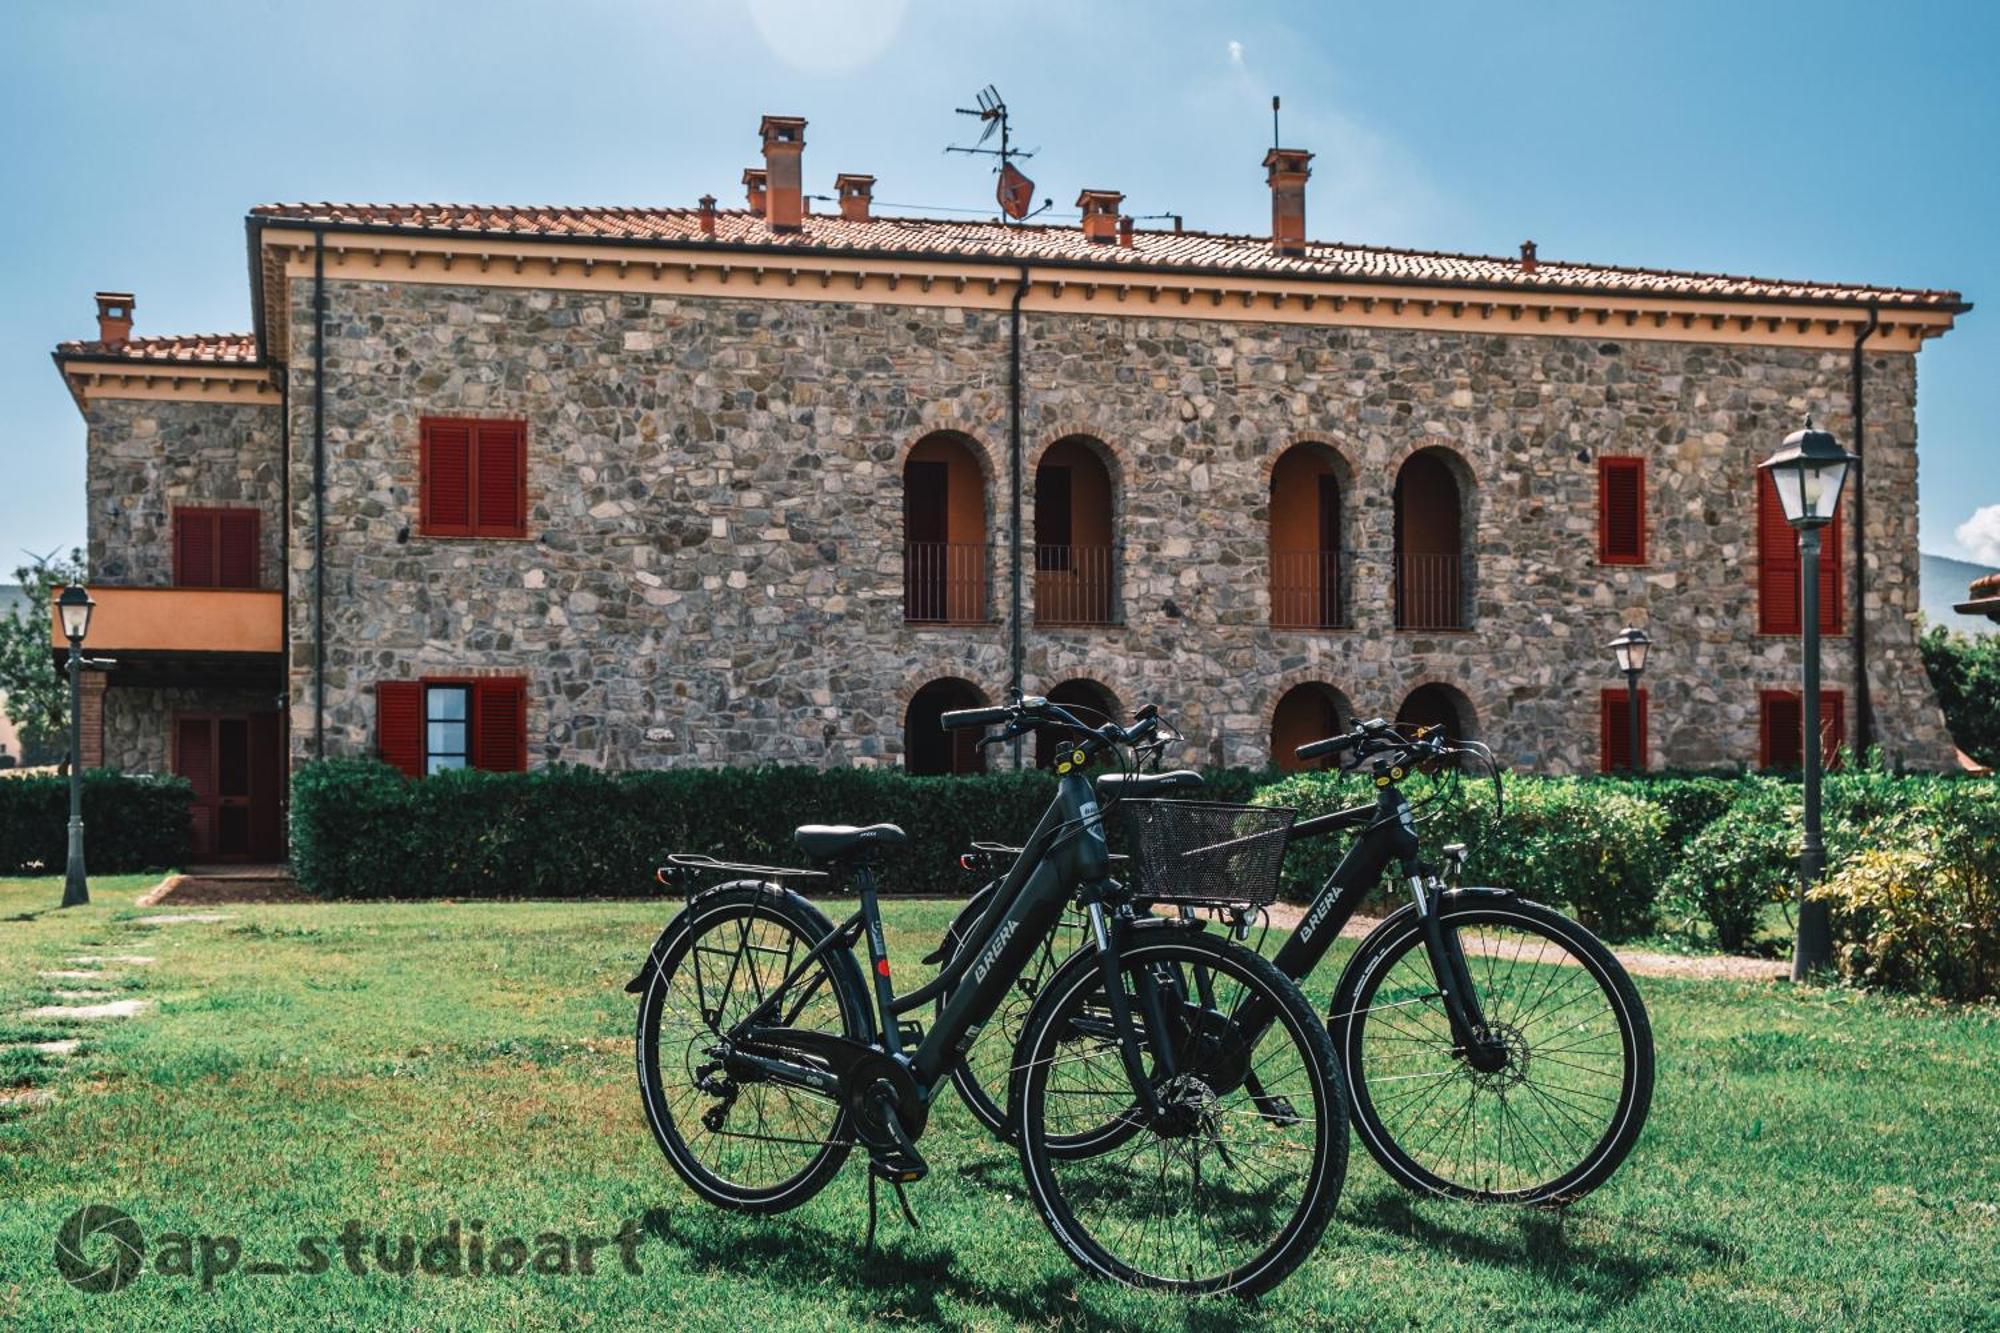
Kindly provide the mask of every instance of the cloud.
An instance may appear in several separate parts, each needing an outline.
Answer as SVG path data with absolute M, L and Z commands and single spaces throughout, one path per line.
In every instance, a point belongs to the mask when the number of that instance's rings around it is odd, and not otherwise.
M 1955 536 L 1959 544 L 1967 550 L 1976 561 L 1989 565 L 2000 565 L 2000 503 L 1978 508 L 1968 520 L 1957 527 Z
M 1227 44 L 1227 48 L 1229 60 L 1232 65 L 1241 68 L 1244 63 L 1244 47 L 1242 42 L 1237 40 L 1230 40 Z
M 899 33 L 909 0 L 750 0 L 749 13 L 759 33 L 772 53 L 785 64 L 809 73 L 842 74 L 854 71 L 880 57 Z

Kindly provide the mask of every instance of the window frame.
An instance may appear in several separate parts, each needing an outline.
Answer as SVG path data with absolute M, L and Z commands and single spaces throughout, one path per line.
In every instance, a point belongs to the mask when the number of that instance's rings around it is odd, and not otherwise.
M 1761 689 L 1758 693 L 1758 771 L 1790 772 L 1803 768 L 1804 744 L 1803 691 L 1796 689 Z M 1846 691 L 1836 688 L 1821 688 L 1820 695 L 1822 764 L 1827 768 L 1837 767 L 1840 752 L 1846 745 Z M 1783 703 L 1797 708 L 1797 729 L 1799 733 L 1799 750 L 1796 758 L 1784 765 L 1773 763 L 1772 726 L 1771 712 L 1773 704 Z M 1830 746 L 1826 743 L 1828 730 L 1832 733 Z
M 1648 542 L 1646 464 L 1642 456 L 1618 455 L 1601 455 L 1597 460 L 1598 560 L 1601 565 L 1643 565 L 1648 563 Z M 1630 551 L 1614 551 L 1611 544 L 1612 530 L 1609 483 L 1612 473 L 1628 472 L 1634 475 L 1636 511 L 1633 516 L 1636 547 Z
M 1629 713 L 1614 717 L 1614 709 L 1625 710 L 1631 707 L 1628 690 L 1624 687 L 1607 687 L 1600 690 L 1599 710 L 1600 730 L 1600 774 L 1613 775 L 1629 772 L 1629 767 L 1614 763 L 1613 744 L 1629 744 L 1630 726 Z M 1640 750 L 1637 766 L 1642 774 L 1650 768 L 1650 692 L 1642 686 L 1637 692 L 1638 725 Z
M 431 777 L 430 698 L 434 689 L 463 688 L 466 692 L 464 769 L 488 772 L 519 772 L 527 769 L 528 677 L 524 674 L 507 673 L 483 675 L 432 675 L 377 681 L 376 755 L 413 778 Z M 485 727 L 484 711 L 491 701 L 488 696 L 504 689 L 513 692 L 519 704 L 509 743 L 515 764 L 497 767 L 482 738 Z M 415 708 L 413 752 L 405 753 L 394 737 L 385 734 L 386 698 L 390 691 L 415 692 Z
M 527 493 L 528 427 L 525 418 L 427 415 L 419 419 L 418 469 L 419 473 L 418 533 L 427 538 L 497 540 L 525 540 L 529 538 Z M 466 430 L 465 523 L 442 523 L 433 516 L 433 434 L 439 427 L 454 427 Z M 486 523 L 480 511 L 481 475 L 489 448 L 507 447 L 513 455 L 516 522 Z
M 172 586 L 182 588 L 258 590 L 263 588 L 262 515 L 259 507 L 244 505 L 175 505 L 170 509 L 168 538 Z M 223 582 L 223 521 L 232 518 L 245 520 L 249 523 L 250 579 L 245 583 Z M 181 556 L 183 523 L 198 521 L 209 527 L 209 551 L 214 577 L 207 580 L 186 579 Z

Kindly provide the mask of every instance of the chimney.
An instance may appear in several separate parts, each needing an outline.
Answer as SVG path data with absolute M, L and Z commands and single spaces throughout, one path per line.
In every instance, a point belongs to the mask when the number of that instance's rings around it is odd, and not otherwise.
M 699 221 L 700 229 L 703 235 L 712 238 L 716 230 L 716 198 L 712 195 L 705 195 L 700 198 Z
M 767 188 L 767 171 L 761 168 L 745 168 L 742 179 L 746 190 L 747 206 L 750 212 L 762 217 L 766 214 Z
M 1272 247 L 1275 254 L 1292 256 L 1303 255 L 1305 248 L 1305 186 L 1310 174 L 1311 153 L 1305 150 L 1272 147 L 1264 158 L 1272 200 Z
M 1082 228 L 1085 238 L 1094 243 L 1111 243 L 1115 238 L 1123 195 L 1117 191 L 1093 189 L 1084 189 L 1078 197 L 1077 205 L 1082 211 Z
M 802 153 L 806 121 L 802 118 L 765 115 L 760 122 L 768 190 L 765 218 L 771 229 L 778 231 L 797 231 L 802 227 L 804 212 L 802 185 Z
M 1520 257 L 1520 266 L 1523 274 L 1532 274 L 1536 272 L 1538 266 L 1537 249 L 1536 243 L 1531 240 L 1526 240 L 1521 244 Z
M 109 348 L 115 350 L 122 347 L 129 339 L 133 323 L 134 297 L 129 293 L 99 291 L 95 295 L 100 340 Z
M 1118 221 L 1118 245 L 1123 248 L 1132 248 L 1134 241 L 1134 219 L 1129 215 L 1122 215 Z
M 872 191 L 875 179 L 872 175 L 841 173 L 836 177 L 835 188 L 842 217 L 848 221 L 871 222 Z

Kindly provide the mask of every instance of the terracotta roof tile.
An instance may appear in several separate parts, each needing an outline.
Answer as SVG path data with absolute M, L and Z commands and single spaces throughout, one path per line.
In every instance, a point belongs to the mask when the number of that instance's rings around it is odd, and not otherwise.
M 257 363 L 257 352 L 254 335 L 250 333 L 231 333 L 141 337 L 135 337 L 115 347 L 100 340 L 67 341 L 57 344 L 57 357 L 117 360 L 151 363 L 248 365 Z
M 1731 298 L 1850 303 L 1875 301 L 1888 307 L 1958 309 L 1964 305 L 1957 292 L 1769 279 L 1743 276 L 1540 260 L 1531 273 L 1517 259 L 1310 241 L 1300 256 L 1273 255 L 1267 237 L 1188 231 L 1136 231 L 1131 248 L 1086 240 L 1080 228 L 914 217 L 879 217 L 864 221 L 813 213 L 798 233 L 773 233 L 758 215 L 744 210 L 717 210 L 714 239 L 703 237 L 698 209 L 411 204 L 268 204 L 251 210 L 256 219 L 474 235 L 752 246 L 772 250 L 821 250 L 1008 262 L 1086 263 L 1095 266 L 1247 273 L 1273 277 L 1479 286 L 1554 292 L 1584 290 L 1638 296 Z

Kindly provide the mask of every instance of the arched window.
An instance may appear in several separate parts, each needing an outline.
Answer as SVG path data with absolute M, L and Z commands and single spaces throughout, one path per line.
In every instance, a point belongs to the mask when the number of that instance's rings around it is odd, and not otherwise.
M 1343 627 L 1348 623 L 1344 580 L 1342 490 L 1337 456 L 1323 445 L 1304 443 L 1293 446 L 1277 461 L 1271 476 L 1270 522 L 1272 625 L 1278 628 L 1311 629 Z
M 1108 719 L 1123 722 L 1122 708 L 1116 696 L 1104 685 L 1086 678 L 1072 678 L 1048 690 L 1047 696 L 1051 702 L 1068 706 L 1078 711 L 1078 716 L 1087 723 Z M 1041 769 L 1053 768 L 1059 754 L 1066 753 L 1072 747 L 1064 741 L 1075 739 L 1068 733 L 1052 730 L 1036 731 L 1036 763 Z
M 1396 623 L 1398 629 L 1460 629 L 1469 625 L 1469 562 L 1465 554 L 1465 485 L 1471 479 L 1459 460 L 1444 449 L 1425 449 L 1409 457 L 1398 474 L 1394 496 L 1394 536 Z
M 1396 722 L 1443 727 L 1447 736 L 1456 739 L 1476 739 L 1476 720 L 1470 700 L 1460 691 L 1451 686 L 1438 683 L 1427 683 L 1416 688 L 1406 697 L 1398 712 Z
M 1297 760 L 1295 752 L 1299 746 L 1340 733 L 1346 728 L 1353 713 L 1338 690 L 1318 682 L 1307 682 L 1294 687 L 1281 697 L 1273 713 L 1271 735 L 1271 758 L 1281 771 L 1292 772 L 1314 767 L 1314 763 Z
M 1118 611 L 1113 477 L 1103 445 L 1084 436 L 1071 436 L 1052 445 L 1041 458 L 1034 480 L 1035 620 L 1041 625 L 1096 625 L 1116 623 Z
M 904 465 L 904 526 L 905 620 L 920 623 L 975 623 L 987 619 L 988 570 L 986 489 L 984 473 L 972 443 L 957 433 L 941 432 L 924 437 L 912 448 Z
M 985 772 L 985 754 L 976 744 L 982 733 L 975 728 L 945 732 L 938 721 L 946 711 L 986 706 L 987 698 L 973 683 L 951 676 L 928 682 L 913 695 L 906 711 L 904 769 L 915 776 Z

